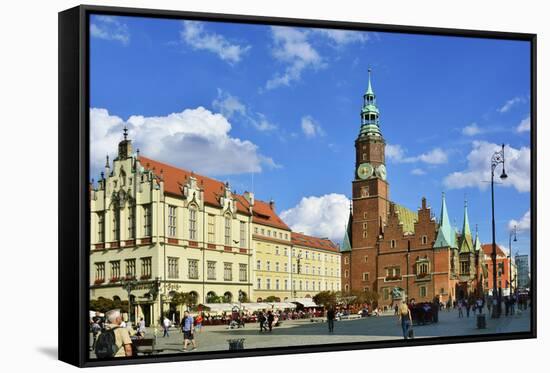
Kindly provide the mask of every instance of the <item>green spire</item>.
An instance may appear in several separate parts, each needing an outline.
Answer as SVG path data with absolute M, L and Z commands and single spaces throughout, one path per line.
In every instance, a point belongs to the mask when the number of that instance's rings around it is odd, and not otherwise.
M 476 252 L 480 252 L 481 248 L 481 243 L 479 237 L 477 223 L 476 225 L 476 235 L 474 243 L 474 251 Z
M 351 251 L 351 233 L 352 213 L 351 200 L 350 202 L 350 212 L 344 238 L 342 243 L 341 252 L 346 252 Z
M 372 89 L 371 80 L 371 73 L 372 69 L 370 67 L 368 70 L 368 86 L 367 90 L 365 94 L 366 95 L 374 96 L 374 93 Z
M 367 90 L 363 96 L 363 106 L 361 112 L 361 127 L 359 136 L 367 136 L 371 135 L 376 136 L 381 136 L 379 125 L 379 111 L 376 105 L 376 96 L 372 88 L 371 77 L 371 70 L 369 67 L 368 72 L 369 75 L 368 80 L 368 86 Z
M 467 201 L 465 201 L 464 208 L 464 217 L 462 230 L 460 242 L 460 252 L 472 252 L 474 247 L 472 240 L 472 236 L 470 228 L 468 215 L 467 208 Z
M 434 246 L 435 248 L 442 247 L 452 247 L 456 248 L 456 244 L 455 235 L 449 220 L 447 208 L 445 198 L 445 193 L 442 193 L 442 200 L 441 215 L 439 224 L 439 228 Z

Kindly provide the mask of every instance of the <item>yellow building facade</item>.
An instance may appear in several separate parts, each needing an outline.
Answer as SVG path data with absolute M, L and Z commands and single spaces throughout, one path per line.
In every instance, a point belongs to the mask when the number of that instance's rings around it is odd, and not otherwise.
M 248 300 L 254 301 L 272 296 L 285 300 L 298 297 L 312 296 L 322 289 L 339 290 L 339 252 L 329 240 L 324 240 L 327 249 L 295 240 L 296 235 L 276 214 L 273 202 L 255 201 L 253 193 L 237 194 L 231 191 L 228 184 L 150 159 L 133 152 L 131 140 L 126 139 L 119 143 L 118 155 L 111 163 L 107 157 L 105 169 L 96 185 L 90 185 L 90 299 L 104 298 L 126 300 L 131 299 L 132 313 L 138 319 L 143 316 L 148 326 L 159 321 L 162 313 L 177 313 L 178 308 L 171 304 L 172 296 L 177 292 L 190 293 L 196 304 L 222 302 L 229 303 Z M 298 269 L 299 262 L 303 270 Z

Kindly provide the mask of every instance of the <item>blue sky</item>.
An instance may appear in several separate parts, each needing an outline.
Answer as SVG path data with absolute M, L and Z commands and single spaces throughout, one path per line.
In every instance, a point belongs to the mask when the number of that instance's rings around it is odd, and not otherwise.
M 367 86 L 369 66 L 373 69 L 372 81 L 380 111 L 381 130 L 388 144 L 386 160 L 391 199 L 414 210 L 419 207 L 422 195 L 426 197 L 435 215 L 439 216 L 442 192 L 446 193 L 451 221 L 462 226 L 464 199 L 468 200 L 470 224 L 478 224 L 482 243 L 491 242 L 489 181 L 490 157 L 500 143 L 506 143 L 508 180 L 496 187 L 497 243 L 507 246 L 509 224 L 519 224 L 520 230 L 513 252 L 529 253 L 530 206 L 529 163 L 530 135 L 530 55 L 528 42 L 450 37 L 309 29 L 123 17 L 91 16 L 91 176 L 97 179 L 107 153 L 114 155 L 122 126 L 127 125 L 135 144 L 145 155 L 230 182 L 236 191 L 253 190 L 260 200 L 274 199 L 281 215 L 296 230 L 341 240 L 354 173 L 354 141 L 359 131 L 362 96 Z

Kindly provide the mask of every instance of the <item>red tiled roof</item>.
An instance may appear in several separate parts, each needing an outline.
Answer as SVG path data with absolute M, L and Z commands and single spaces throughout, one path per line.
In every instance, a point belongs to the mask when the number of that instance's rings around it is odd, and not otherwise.
M 492 244 L 482 244 L 482 249 L 485 255 L 491 256 L 492 254 Z M 507 256 L 497 243 L 496 248 L 497 257 L 498 256 Z
M 331 241 L 327 238 L 320 238 L 299 233 L 293 232 L 291 234 L 292 244 L 296 245 L 305 246 L 335 252 L 339 252 L 338 246 Z
M 152 170 L 159 178 L 161 174 L 161 169 L 164 182 L 164 189 L 166 193 L 178 196 L 182 194 L 181 188 L 192 174 L 192 172 L 141 156 L 139 156 L 139 160 L 142 166 L 148 170 Z M 280 218 L 268 203 L 255 199 L 253 209 L 253 222 L 270 226 L 286 230 L 291 230 Z M 223 194 L 225 186 L 223 182 L 194 173 L 193 175 L 197 180 L 198 185 L 204 190 L 204 195 L 205 203 L 214 206 L 220 206 L 220 198 Z M 237 200 L 237 210 L 242 213 L 249 215 L 249 204 L 245 197 L 238 194 L 233 194 Z

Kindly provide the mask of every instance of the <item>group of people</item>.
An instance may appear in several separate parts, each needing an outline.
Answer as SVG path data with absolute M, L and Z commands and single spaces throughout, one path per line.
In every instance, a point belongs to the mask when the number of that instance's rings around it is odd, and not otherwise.
M 134 330 L 124 321 L 120 310 L 115 309 L 106 312 L 105 318 L 95 317 L 90 320 L 90 328 L 92 335 L 92 343 L 91 348 L 95 353 L 96 357 L 100 359 L 107 358 L 128 357 L 135 356 L 137 352 L 134 345 L 134 341 L 145 338 L 146 330 L 145 321 L 141 317 Z M 183 336 L 183 352 L 192 351 L 198 348 L 195 339 L 195 331 L 201 332 L 203 316 L 199 314 L 195 319 L 188 311 L 185 311 L 180 325 Z M 169 337 L 169 331 L 172 323 L 166 316 L 161 323 L 163 330 L 163 337 Z M 188 345 L 192 347 L 189 351 Z
M 278 323 L 279 315 L 270 310 L 266 312 L 262 311 L 258 312 L 257 318 L 260 328 L 260 333 L 264 332 L 272 332 L 273 324 L 277 325 Z
M 469 318 L 470 316 L 470 312 L 476 313 L 476 310 L 480 315 L 484 307 L 485 303 L 484 299 L 478 298 L 477 300 L 469 299 L 468 300 L 464 299 L 460 299 L 456 302 L 456 306 L 458 310 L 458 317 L 463 319 L 464 315 L 464 310 L 466 313 L 466 317 Z

